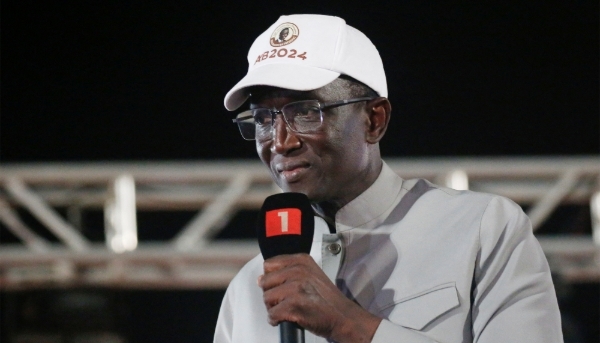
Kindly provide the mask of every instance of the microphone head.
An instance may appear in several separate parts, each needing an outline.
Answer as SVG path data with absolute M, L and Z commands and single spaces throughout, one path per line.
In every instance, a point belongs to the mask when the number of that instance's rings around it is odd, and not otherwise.
M 257 224 L 257 233 L 259 245 L 264 259 L 284 254 L 309 253 L 311 248 L 314 231 L 314 214 L 308 198 L 305 194 L 289 192 L 272 195 L 266 198 L 260 211 Z

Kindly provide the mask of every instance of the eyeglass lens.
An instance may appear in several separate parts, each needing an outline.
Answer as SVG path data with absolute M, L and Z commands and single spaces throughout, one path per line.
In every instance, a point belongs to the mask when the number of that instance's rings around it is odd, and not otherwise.
M 312 100 L 307 101 L 300 101 L 287 104 L 282 107 L 281 111 L 285 121 L 292 131 L 300 133 L 308 133 L 320 128 L 322 121 L 322 114 L 319 102 Z M 273 119 L 276 118 L 272 110 L 262 108 L 241 112 L 237 117 L 237 122 L 243 137 L 248 140 L 258 139 L 259 140 L 264 140 L 272 138 Z

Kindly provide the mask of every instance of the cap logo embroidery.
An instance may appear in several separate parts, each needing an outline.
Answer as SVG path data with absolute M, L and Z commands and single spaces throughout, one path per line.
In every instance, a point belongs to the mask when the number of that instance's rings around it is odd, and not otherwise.
M 280 25 L 275 29 L 270 38 L 270 45 L 274 47 L 278 47 L 287 45 L 291 43 L 296 40 L 299 35 L 299 29 L 295 24 L 287 22 L 289 23 L 284 23 Z

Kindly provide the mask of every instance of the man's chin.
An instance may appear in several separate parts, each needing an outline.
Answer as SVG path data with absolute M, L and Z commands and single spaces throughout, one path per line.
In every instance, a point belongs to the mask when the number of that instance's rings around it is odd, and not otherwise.
M 300 182 L 296 182 L 294 183 L 284 183 L 279 185 L 279 186 L 283 191 L 284 192 L 289 192 L 302 193 L 306 195 L 310 198 L 310 193 L 314 193 L 310 187 L 308 187 Z
M 307 190 L 305 188 L 298 185 L 292 184 L 286 184 L 282 186 L 279 187 L 285 192 L 293 192 L 307 194 Z

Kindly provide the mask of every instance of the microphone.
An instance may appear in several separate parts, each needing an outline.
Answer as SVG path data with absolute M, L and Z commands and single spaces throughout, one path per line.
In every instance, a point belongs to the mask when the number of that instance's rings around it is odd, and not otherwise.
M 264 259 L 284 254 L 309 253 L 311 248 L 314 231 L 314 214 L 308 198 L 305 194 L 292 192 L 272 195 L 266 198 L 259 213 L 257 225 L 257 233 L 259 246 Z M 287 321 L 279 322 L 280 338 L 280 343 L 304 343 L 304 329 L 295 323 Z

